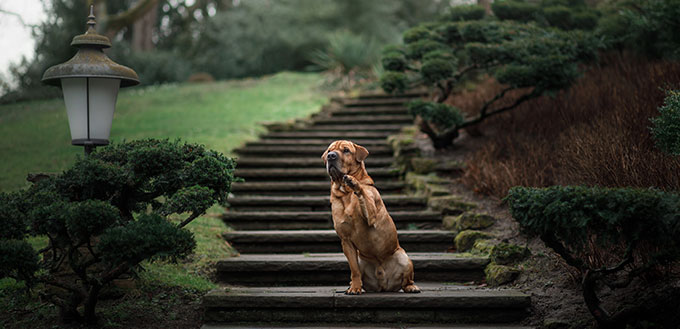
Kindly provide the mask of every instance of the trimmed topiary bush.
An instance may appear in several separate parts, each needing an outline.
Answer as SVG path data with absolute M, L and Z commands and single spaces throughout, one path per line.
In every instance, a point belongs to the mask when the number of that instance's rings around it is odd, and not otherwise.
M 95 309 L 100 291 L 112 281 L 124 274 L 135 270 L 143 260 L 163 259 L 176 260 L 191 253 L 195 246 L 194 235 L 183 227 L 217 203 L 225 204 L 234 176 L 235 162 L 219 153 L 206 149 L 200 145 L 158 140 L 141 140 L 111 145 L 98 149 L 87 157 L 78 159 L 72 167 L 61 174 L 37 181 L 28 190 L 0 194 L 0 219 L 5 225 L 0 234 L 0 278 L 10 277 L 25 282 L 29 287 L 36 283 L 44 284 L 47 288 L 44 298 L 58 306 L 62 321 L 96 322 Z M 47 247 L 37 251 L 25 240 L 30 236 L 43 236 L 49 241 Z M 168 221 L 168 217 L 174 214 L 183 214 L 179 222 Z
M 452 21 L 423 24 L 404 33 L 406 52 L 405 63 L 401 62 L 402 57 L 392 51 L 386 52 L 383 58 L 383 66 L 386 70 L 381 80 L 385 91 L 398 92 L 419 83 L 433 87 L 438 92 L 435 102 L 428 105 L 420 101 L 410 105 L 411 112 L 418 120 L 421 130 L 429 135 L 436 148 L 443 148 L 452 144 L 460 129 L 480 123 L 491 116 L 511 110 L 528 100 L 569 87 L 581 73 L 579 64 L 596 58 L 599 42 L 592 35 L 582 32 L 567 32 L 514 22 L 484 21 Z M 458 110 L 446 106 L 439 107 L 432 104 L 443 103 L 456 86 L 468 78 L 481 75 L 491 75 L 506 87 L 480 107 L 477 115 L 465 120 Z M 509 95 L 509 91 L 519 91 L 513 94 L 515 102 L 499 107 L 499 101 Z
M 662 106 L 658 108 L 660 115 L 657 117 L 651 119 L 652 124 L 651 131 L 658 148 L 667 153 L 675 156 L 680 155 L 680 92 L 678 91 L 669 90 Z
M 542 189 L 519 187 L 512 188 L 505 200 L 509 203 L 511 214 L 526 234 L 540 237 L 543 242 L 563 258 L 567 264 L 579 270 L 583 275 L 582 288 L 586 305 L 601 327 L 614 328 L 625 327 L 627 323 L 637 319 L 646 312 L 643 305 L 623 308 L 614 313 L 607 311 L 598 295 L 598 288 L 605 285 L 612 289 L 627 287 L 633 280 L 654 273 L 658 276 L 670 275 L 667 269 L 678 264 L 680 260 L 680 203 L 680 195 L 650 189 L 608 188 L 569 186 L 556 186 Z
M 479 20 L 484 18 L 486 14 L 485 8 L 481 6 L 471 4 L 473 5 L 459 5 L 451 7 L 448 11 L 445 16 L 449 21 L 460 21 Z
M 535 4 L 516 1 L 495 1 L 492 5 L 492 12 L 501 20 L 510 20 L 524 22 L 535 20 L 537 14 L 540 8 Z

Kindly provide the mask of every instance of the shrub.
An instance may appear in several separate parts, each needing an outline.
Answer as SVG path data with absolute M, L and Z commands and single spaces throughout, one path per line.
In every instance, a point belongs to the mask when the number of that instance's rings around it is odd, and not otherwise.
M 565 88 L 571 85 L 580 74 L 579 64 L 595 58 L 598 45 L 591 35 L 580 32 L 565 32 L 540 28 L 535 26 L 511 22 L 464 21 L 455 23 L 444 22 L 427 29 L 423 27 L 409 31 L 405 39 L 411 41 L 407 46 L 406 65 L 394 64 L 394 72 L 411 73 L 416 77 L 412 80 L 434 87 L 438 92 L 437 102 L 443 102 L 451 93 L 456 85 L 468 76 L 484 74 L 492 75 L 501 83 L 506 84 L 507 88 L 495 95 L 479 108 L 478 115 L 457 125 L 433 127 L 428 127 L 428 119 L 423 120 L 421 127 L 439 148 L 449 146 L 458 134 L 455 130 L 480 123 L 489 117 L 515 108 L 520 104 L 530 99 Z M 395 81 L 405 82 L 404 75 L 385 75 L 383 83 L 387 92 L 398 90 Z M 500 107 L 497 102 L 514 90 L 520 90 L 524 92 L 516 98 L 516 102 L 508 106 Z M 440 40 L 448 40 L 449 45 L 432 39 L 433 30 L 440 35 Z M 385 62 L 389 64 L 398 56 L 391 53 L 384 56 Z M 415 39 L 418 35 L 424 39 Z
M 311 53 L 310 60 L 320 68 L 331 76 L 336 82 L 339 80 L 343 88 L 350 88 L 359 80 L 366 77 L 371 74 L 371 71 L 378 58 L 378 49 L 373 39 L 369 39 L 360 35 L 356 35 L 348 31 L 342 31 L 329 36 L 329 46 L 325 50 L 317 49 Z
M 572 13 L 570 9 L 564 6 L 555 6 L 551 7 L 543 8 L 543 15 L 547 21 L 550 25 L 564 30 L 568 30 L 572 29 L 573 25 L 573 20 Z
M 568 265 L 575 267 L 583 273 L 582 287 L 585 303 L 601 327 L 623 327 L 643 314 L 643 305 L 621 309 L 613 314 L 606 311 L 597 293 L 598 287 L 604 284 L 614 289 L 627 287 L 633 280 L 662 267 L 677 263 L 680 258 L 680 242 L 676 239 L 680 232 L 680 196 L 655 190 L 621 188 L 615 189 L 572 186 L 556 186 L 543 189 L 516 187 L 509 191 L 507 198 L 512 216 L 518 221 L 522 230 L 531 236 L 538 236 L 549 247 L 562 257 Z
M 95 310 L 100 290 L 118 277 L 135 269 L 144 260 L 157 258 L 176 260 L 191 253 L 195 246 L 192 234 L 183 227 L 204 213 L 213 203 L 225 203 L 233 179 L 234 161 L 199 145 L 155 140 L 141 140 L 112 145 L 98 149 L 87 157 L 78 159 L 72 167 L 61 174 L 37 181 L 27 190 L 0 195 L 0 218 L 7 227 L 0 235 L 0 277 L 11 277 L 31 284 L 36 282 L 47 285 L 46 298 L 59 308 L 62 321 L 76 320 L 91 323 L 96 322 Z M 25 240 L 28 236 L 46 236 L 50 244 L 45 248 L 37 252 Z M 172 223 L 167 217 L 175 214 L 187 214 L 180 223 Z
M 592 31 L 597 25 L 599 20 L 599 16 L 597 14 L 590 11 L 585 11 L 581 12 L 578 12 L 572 15 L 572 28 L 576 29 Z
M 457 136 L 458 130 L 449 128 L 460 126 L 464 121 L 463 116 L 459 109 L 446 104 L 419 100 L 406 103 L 410 114 L 419 119 L 420 126 L 421 130 L 427 134 L 437 148 L 444 147 L 451 140 Z
M 382 67 L 386 70 L 398 72 L 402 72 L 406 70 L 407 65 L 405 56 L 401 53 L 397 52 L 393 52 L 384 54 L 381 60 Z
M 484 18 L 486 14 L 486 10 L 482 6 L 476 5 L 459 5 L 451 7 L 445 16 L 447 20 L 452 21 L 458 21 L 479 20 Z
M 500 198 L 504 197 L 510 187 L 519 185 L 541 187 L 556 185 L 588 184 L 612 187 L 625 186 L 646 188 L 651 186 L 665 190 L 680 190 L 680 158 L 669 156 L 657 148 L 649 127 L 649 118 L 659 116 L 657 108 L 649 104 L 663 104 L 665 93 L 658 86 L 677 86 L 680 82 L 680 63 L 664 61 L 648 61 L 627 55 L 609 54 L 602 57 L 605 65 L 589 69 L 571 88 L 556 93 L 554 97 L 541 97 L 521 105 L 516 110 L 490 119 L 483 128 L 485 143 L 475 150 L 467 163 L 463 181 L 471 189 Z M 466 113 L 472 114 L 490 98 L 505 88 L 492 79 L 478 84 L 474 91 L 467 91 L 451 96 L 447 103 L 457 106 Z M 500 101 L 499 106 L 510 106 L 519 91 L 511 92 L 508 99 Z
M 676 155 L 680 155 L 680 92 L 676 91 L 667 91 L 667 95 L 664 101 L 664 105 L 658 108 L 660 115 L 657 117 L 651 119 L 652 125 L 651 130 L 657 147 L 668 154 Z
M 538 5 L 523 2 L 513 1 L 495 1 L 492 5 L 492 10 L 496 16 L 501 20 L 511 20 L 523 22 L 526 22 L 534 20 L 539 9 Z
M 381 77 L 381 85 L 382 89 L 389 93 L 395 93 L 393 92 L 401 93 L 408 88 L 408 78 L 405 73 L 401 72 L 397 72 L 387 71 Z

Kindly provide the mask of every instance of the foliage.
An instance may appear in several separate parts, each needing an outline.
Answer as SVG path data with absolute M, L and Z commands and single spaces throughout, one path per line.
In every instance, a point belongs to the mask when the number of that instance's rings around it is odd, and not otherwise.
M 501 20 L 512 20 L 522 22 L 526 22 L 534 20 L 537 13 L 539 11 L 539 7 L 535 4 L 518 1 L 495 1 L 492 5 L 492 9 L 495 15 Z
M 580 75 L 579 64 L 595 59 L 599 43 L 591 34 L 579 31 L 568 32 L 509 21 L 473 20 L 469 21 L 447 21 L 422 24 L 406 31 L 404 35 L 406 53 L 405 64 L 402 55 L 393 48 L 383 53 L 383 67 L 386 71 L 382 79 L 383 88 L 389 92 L 403 90 L 403 84 L 409 74 L 416 78 L 410 80 L 436 88 L 438 95 L 437 102 L 444 102 L 457 85 L 468 77 L 483 74 L 491 75 L 507 87 L 485 103 L 479 109 L 479 115 L 456 125 L 443 126 L 426 119 L 421 121 L 421 130 L 428 133 L 437 148 L 449 146 L 458 134 L 458 129 L 477 124 L 489 117 L 512 109 L 530 99 L 569 87 Z M 523 91 L 514 104 L 502 108 L 496 104 L 514 89 Z M 427 127 L 431 122 L 438 127 Z
M 447 20 L 452 21 L 458 21 L 479 20 L 485 17 L 486 13 L 485 8 L 479 5 L 459 5 L 450 7 L 448 11 L 445 16 Z
M 312 52 L 310 60 L 334 79 L 340 80 L 342 86 L 346 89 L 350 88 L 360 79 L 370 76 L 373 66 L 378 59 L 378 49 L 373 39 L 368 39 L 360 35 L 355 35 L 348 31 L 340 31 L 330 36 L 328 41 L 330 45 L 324 50 L 318 49 Z
M 680 0 L 648 0 L 647 1 L 614 3 L 600 22 L 598 29 L 599 34 L 606 40 L 611 47 L 616 48 L 626 47 L 634 51 L 653 58 L 661 58 L 676 59 L 680 58 L 680 36 L 674 32 L 680 25 Z
M 446 104 L 419 100 L 415 100 L 408 103 L 407 105 L 410 114 L 420 117 L 435 124 L 437 127 L 441 127 L 441 129 L 445 129 L 449 127 L 462 124 L 464 120 L 462 114 L 459 109 Z
M 660 115 L 657 117 L 651 119 L 652 125 L 651 130 L 658 148 L 667 153 L 673 155 L 680 155 L 680 92 L 672 90 L 669 90 L 664 101 L 664 105 L 658 108 Z
M 521 22 L 527 22 L 534 21 L 539 24 L 546 26 L 550 26 L 565 30 L 593 30 L 597 24 L 599 17 L 599 11 L 593 8 L 586 6 L 585 2 L 580 0 L 548 0 L 537 3 L 519 0 L 506 0 L 504 1 L 497 1 L 492 4 L 492 8 L 496 16 L 502 20 L 509 20 Z
M 59 307 L 62 320 L 95 321 L 95 308 L 100 290 L 113 280 L 135 269 L 143 260 L 164 259 L 176 260 L 189 254 L 196 245 L 192 234 L 183 227 L 205 212 L 214 203 L 225 203 L 233 177 L 235 162 L 219 153 L 206 149 L 200 145 L 149 139 L 111 145 L 76 161 L 75 165 L 61 174 L 41 179 L 28 189 L 3 195 L 0 199 L 0 208 L 3 222 L 13 225 L 0 239 L 0 249 L 13 253 L 0 259 L 3 264 L 2 276 L 31 283 L 35 281 L 57 289 L 47 290 L 49 300 Z M 47 247 L 37 252 L 24 239 L 28 236 L 48 236 L 49 242 Z M 179 224 L 169 222 L 166 217 L 176 213 L 188 213 L 187 217 Z M 78 311 L 82 304 L 83 312 Z
M 314 0 L 279 0 L 226 1 L 210 0 L 193 1 L 183 0 L 160 0 L 154 13 L 157 17 L 150 30 L 153 49 L 143 51 L 135 48 L 135 25 L 117 26 L 110 35 L 106 17 L 114 19 L 134 5 L 134 1 L 95 1 L 99 32 L 108 36 L 114 44 L 109 54 L 112 59 L 122 64 L 126 64 L 138 72 L 143 84 L 184 81 L 191 73 L 208 72 L 218 79 L 258 76 L 286 70 L 304 70 L 311 64 L 309 57 L 314 50 L 329 48 L 329 36 L 344 30 L 380 45 L 395 41 L 402 31 L 444 10 L 446 3 L 441 1 L 408 0 L 396 2 L 388 0 L 363 1 L 359 0 L 334 0 L 321 2 Z M 0 83 L 0 102 L 5 103 L 28 99 L 55 97 L 60 94 L 57 88 L 45 86 L 40 81 L 43 73 L 50 66 L 64 62 L 75 54 L 76 49 L 68 46 L 74 36 L 84 33 L 88 4 L 92 1 L 44 0 L 47 20 L 34 30 L 36 42 L 36 57 L 24 59 L 11 68 L 10 75 L 13 83 Z M 99 10 L 100 3 L 107 7 Z
M 408 83 L 408 78 L 406 74 L 402 72 L 386 71 L 381 77 L 381 87 L 388 93 L 393 93 L 395 92 L 400 93 L 404 91 L 407 87 Z
M 580 270 L 584 276 L 582 287 L 585 301 L 594 317 L 602 327 L 621 327 L 641 314 L 641 306 L 621 310 L 613 315 L 606 311 L 596 293 L 598 285 L 605 284 L 614 289 L 628 286 L 632 280 L 661 266 L 677 263 L 680 258 L 680 244 L 676 238 L 680 232 L 680 195 L 650 189 L 607 188 L 568 186 L 556 186 L 543 189 L 516 187 L 509 191 L 507 198 L 512 216 L 518 221 L 522 230 L 531 236 L 538 236 L 570 265 Z
M 509 188 L 517 185 L 538 187 L 583 184 L 611 187 L 623 186 L 644 188 L 653 187 L 668 191 L 680 190 L 680 157 L 669 156 L 657 148 L 650 129 L 649 118 L 660 116 L 657 107 L 649 104 L 662 105 L 666 93 L 658 86 L 676 86 L 680 78 L 680 63 L 667 61 L 650 61 L 630 54 L 622 55 L 611 53 L 601 57 L 602 65 L 590 68 L 570 89 L 556 93 L 554 97 L 541 97 L 522 104 L 515 110 L 484 122 L 483 132 L 499 132 L 486 134 L 486 142 L 471 153 L 462 181 L 471 189 L 500 198 L 505 196 Z M 453 94 L 448 101 L 464 110 L 476 108 L 505 88 L 492 79 L 485 79 L 472 90 Z M 501 105 L 510 105 L 512 100 L 501 101 Z

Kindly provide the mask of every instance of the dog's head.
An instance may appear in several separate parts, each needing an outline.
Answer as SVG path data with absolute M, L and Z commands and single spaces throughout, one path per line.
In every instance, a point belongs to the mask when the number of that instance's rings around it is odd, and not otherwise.
M 349 174 L 353 174 L 360 170 L 364 169 L 363 161 L 366 159 L 369 153 L 367 149 L 350 141 L 343 140 L 339 140 L 331 143 L 322 156 L 328 173 L 333 181 L 341 181 L 344 175 Z

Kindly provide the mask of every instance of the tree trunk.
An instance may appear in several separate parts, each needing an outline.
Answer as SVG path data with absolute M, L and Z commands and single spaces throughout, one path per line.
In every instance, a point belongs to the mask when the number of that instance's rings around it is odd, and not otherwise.
M 492 4 L 493 0 L 478 0 L 477 2 L 479 6 L 481 6 L 485 8 L 487 15 L 492 15 L 493 13 L 491 7 L 491 2 Z
M 96 324 L 97 320 L 95 310 L 98 299 L 98 295 L 101 288 L 101 286 L 97 285 L 91 288 L 89 292 L 88 296 L 84 303 L 84 319 L 87 324 Z
M 139 19 L 135 21 L 132 27 L 132 49 L 135 51 L 149 51 L 154 49 L 153 36 L 158 17 L 158 2 L 154 6 Z

